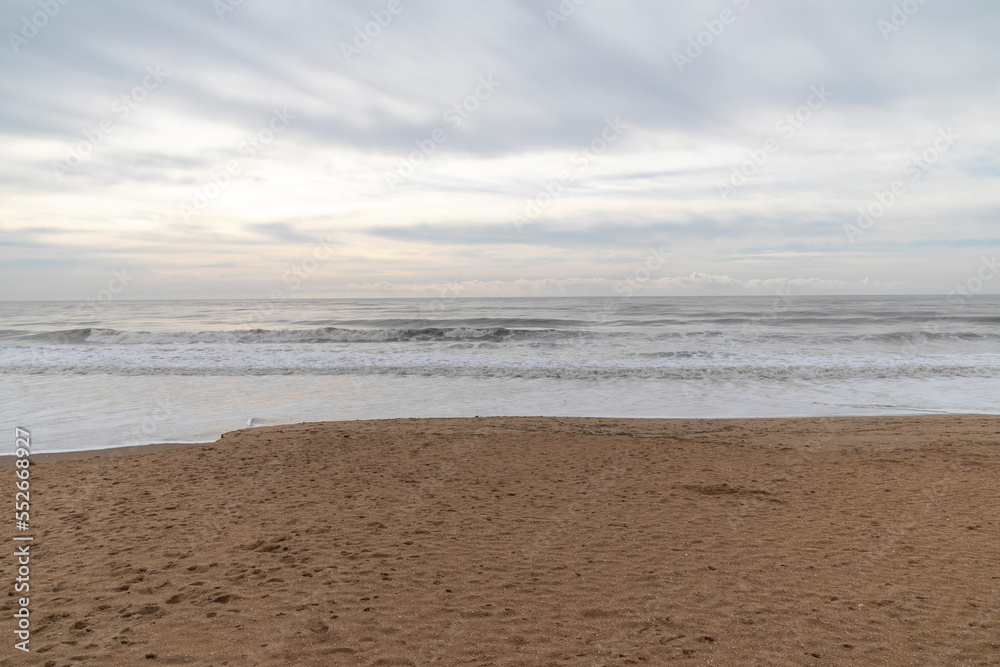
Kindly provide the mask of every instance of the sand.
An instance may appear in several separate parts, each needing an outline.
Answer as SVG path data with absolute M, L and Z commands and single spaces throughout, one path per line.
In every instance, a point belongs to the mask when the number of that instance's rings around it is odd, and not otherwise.
M 13 593 L 3 596 L 3 665 L 656 665 L 669 663 L 731 665 L 1000 665 L 1000 417 L 974 416 L 779 420 L 666 420 L 510 418 L 336 422 L 263 428 L 230 433 L 214 444 L 91 458 L 37 457 L 32 472 L 31 655 L 12 650 Z M 0 562 L 12 590 L 13 548 L 9 541 Z M 1 473 L 12 480 L 9 461 Z

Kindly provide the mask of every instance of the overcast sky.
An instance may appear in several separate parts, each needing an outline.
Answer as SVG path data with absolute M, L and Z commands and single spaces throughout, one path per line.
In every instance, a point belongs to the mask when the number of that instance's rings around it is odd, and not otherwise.
M 370 0 L 172 0 L 150 3 L 109 0 L 5 0 L 0 7 L 0 299 L 85 299 L 125 274 L 119 298 L 247 298 L 344 296 L 519 295 L 615 294 L 627 278 L 637 294 L 945 293 L 970 280 L 1000 247 L 1000 75 L 999 4 L 993 0 L 859 0 L 779 1 L 527 0 Z M 983 281 L 982 293 L 1000 293 L 999 277 Z

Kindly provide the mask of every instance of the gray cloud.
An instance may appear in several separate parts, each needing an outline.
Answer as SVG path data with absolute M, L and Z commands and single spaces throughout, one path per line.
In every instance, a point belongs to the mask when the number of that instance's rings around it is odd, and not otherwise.
M 12 0 L 0 6 L 0 139 L 0 205 L 5 212 L 3 253 L 29 252 L 38 265 L 81 253 L 80 265 L 104 266 L 98 257 L 175 254 L 208 269 L 232 268 L 212 259 L 225 242 L 242 249 L 273 243 L 286 255 L 328 231 L 344 234 L 357 256 L 353 271 L 367 271 L 372 254 L 416 243 L 481 257 L 485 278 L 518 263 L 499 249 L 528 247 L 527 264 L 566 248 L 632 248 L 668 241 L 724 276 L 725 264 L 756 255 L 759 275 L 739 279 L 810 279 L 814 260 L 773 259 L 775 252 L 849 254 L 859 263 L 884 251 L 904 254 L 929 246 L 956 254 L 990 244 L 1000 163 L 995 66 L 1000 50 L 995 34 L 1000 5 L 986 0 L 952 3 L 928 0 L 896 30 L 885 31 L 895 9 L 891 0 L 790 3 L 773 0 L 725 0 L 685 3 L 589 0 L 553 28 L 549 23 L 558 1 L 506 0 L 491 3 L 402 1 L 403 9 L 348 61 L 343 50 L 387 3 L 247 0 L 220 18 L 210 0 L 68 2 L 31 38 L 13 38 L 40 8 L 35 0 Z M 841 227 L 900 175 L 903 161 L 949 125 L 963 137 L 855 246 L 847 243 Z M 552 208 L 517 235 L 508 220 L 592 140 L 610 115 L 628 124 L 622 140 L 575 177 Z M 818 84 L 834 95 L 728 202 L 718 200 L 717 185 L 774 131 L 775 120 L 799 107 Z M 178 221 L 176 212 L 233 159 L 242 168 L 193 221 Z M 385 188 L 384 177 L 440 128 L 447 138 L 394 192 Z M 286 131 L 251 159 L 241 154 L 241 141 L 265 127 L 276 106 L 295 113 Z M 114 105 L 141 84 L 150 66 L 170 72 L 124 119 Z M 109 118 L 115 127 L 62 179 L 53 169 Z M 446 114 L 476 92 L 481 77 L 494 77 L 500 85 L 455 127 Z M 403 267 L 418 282 L 433 283 L 439 267 L 410 257 Z M 707 44 L 680 72 L 674 57 L 700 38 Z M 883 284 L 929 285 L 926 275 L 904 272 Z M 587 267 L 580 263 L 562 279 L 586 279 Z M 866 269 L 852 266 L 843 279 L 852 283 Z M 734 21 L 710 35 L 726 10 Z M 460 254 L 437 258 L 462 266 Z M 350 275 L 356 285 L 381 280 Z M 975 258 L 953 254 L 956 266 Z

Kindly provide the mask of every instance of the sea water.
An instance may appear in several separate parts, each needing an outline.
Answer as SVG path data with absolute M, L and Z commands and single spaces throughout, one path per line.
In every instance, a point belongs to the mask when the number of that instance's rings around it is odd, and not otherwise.
M 966 413 L 1000 413 L 1000 297 L 776 297 L 467 298 L 222 301 L 0 302 L 0 427 L 12 433 L 15 425 L 31 430 L 36 451 L 70 451 L 159 442 L 208 441 L 226 431 L 249 426 L 320 420 L 517 415 L 629 417 L 752 417 Z

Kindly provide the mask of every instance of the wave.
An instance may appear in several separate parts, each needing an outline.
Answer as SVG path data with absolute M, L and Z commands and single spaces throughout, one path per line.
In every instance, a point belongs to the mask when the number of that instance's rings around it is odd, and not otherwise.
M 927 324 L 936 322 L 956 324 L 991 325 L 1000 324 L 1000 316 L 989 315 L 983 316 L 951 314 L 947 312 L 905 315 L 866 315 L 852 316 L 836 313 L 820 316 L 810 316 L 792 315 L 777 311 L 760 313 L 732 314 L 725 316 L 688 317 L 673 321 L 665 319 L 664 323 L 690 324 L 695 323 L 734 326 L 745 324 L 762 323 L 774 325 L 808 325 L 863 326 L 883 326 L 903 324 Z M 637 320 L 635 324 L 640 325 L 645 324 L 647 320 Z
M 126 331 L 111 329 L 87 328 L 38 333 L 20 337 L 24 340 L 57 345 L 88 344 L 111 345 L 163 345 L 208 344 L 236 345 L 251 344 L 290 344 L 328 343 L 472 340 L 487 340 L 498 341 L 514 339 L 541 338 L 564 335 L 581 336 L 587 332 L 562 332 L 544 329 L 535 330 L 511 329 L 501 327 L 479 328 L 462 326 L 442 328 L 435 327 L 415 328 L 351 329 L 332 327 L 324 327 L 316 329 L 284 329 L 276 330 L 258 329 L 219 331 L 186 331 L 164 332 Z
M 404 328 L 416 329 L 432 327 L 441 328 L 515 328 L 548 329 L 564 327 L 586 327 L 591 323 L 586 320 L 557 318 L 553 317 L 536 318 L 522 317 L 467 317 L 460 319 L 448 319 L 439 314 L 432 319 L 416 318 L 341 319 L 335 321 L 325 320 L 307 320 L 291 323 L 309 327 L 345 327 L 369 329 Z
M 11 364 L 0 367 L 0 373 L 12 375 L 106 376 L 380 376 L 464 377 L 582 380 L 627 379 L 695 380 L 820 380 L 877 379 L 1000 378 L 1000 365 L 910 363 L 902 364 L 811 365 L 807 364 L 787 365 L 757 364 L 652 366 L 608 364 L 571 365 L 567 364 L 531 365 L 507 364 L 452 364 L 441 362 L 403 364 L 395 363 L 361 364 L 348 362 L 343 364 L 307 365 L 223 364 L 211 366 L 155 365 L 136 365 L 109 363 L 85 364 Z
M 878 333 L 835 333 L 797 332 L 766 326 L 750 326 L 729 330 L 678 331 L 634 330 L 578 328 L 567 329 L 551 328 L 531 329 L 500 327 L 463 326 L 450 327 L 350 329 L 337 327 L 323 327 L 312 329 L 254 329 L 219 331 L 171 331 L 161 332 L 131 331 L 103 328 L 84 328 L 37 333 L 31 333 L 21 330 L 0 330 L 0 340 L 9 345 L 22 341 L 34 344 L 67 345 L 227 345 L 413 342 L 456 341 L 526 341 L 533 340 L 555 342 L 566 339 L 627 338 L 650 341 L 715 339 L 746 343 L 794 341 L 804 345 L 867 343 L 950 342 L 965 342 L 1000 341 L 1000 332 L 915 330 Z
M 972 341 L 987 340 L 1000 340 L 1000 333 L 960 332 L 904 331 L 878 334 L 862 334 L 851 336 L 842 336 L 841 339 L 882 341 L 888 342 L 918 340 L 918 339 L 947 341 L 954 340 L 968 340 Z

